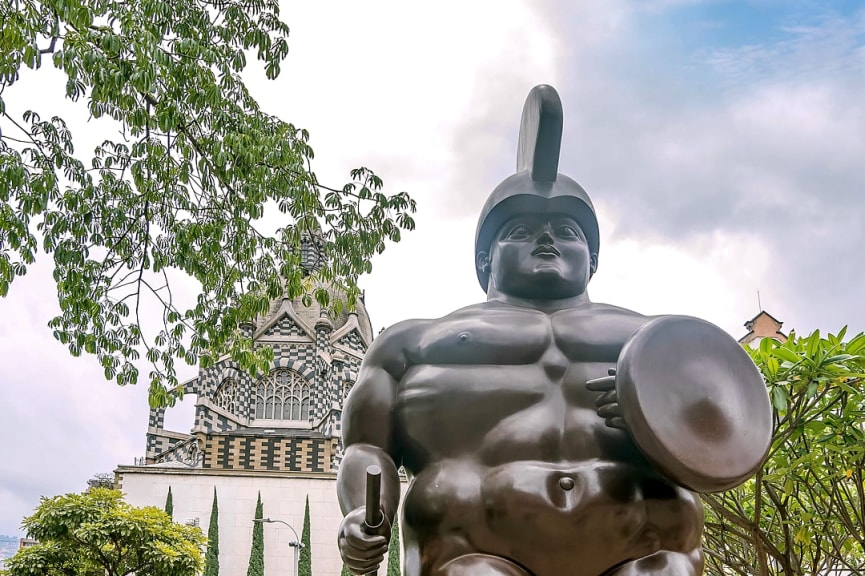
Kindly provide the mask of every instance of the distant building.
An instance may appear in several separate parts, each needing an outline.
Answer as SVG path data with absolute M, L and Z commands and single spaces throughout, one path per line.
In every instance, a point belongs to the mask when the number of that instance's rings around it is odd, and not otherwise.
M 755 317 L 743 324 L 748 331 L 746 335 L 739 339 L 740 344 L 751 345 L 754 343 L 758 344 L 764 338 L 772 338 L 782 343 L 786 342 L 787 336 L 780 331 L 783 323 L 765 311 L 761 311 Z
M 34 539 L 25 537 L 20 539 L 19 544 L 19 549 L 23 549 L 31 547 L 39 543 Z
M 335 476 L 342 455 L 341 420 L 343 401 L 355 382 L 361 361 L 373 338 L 371 324 L 361 297 L 356 309 L 331 320 L 315 301 L 306 306 L 300 298 L 275 300 L 267 314 L 246 328 L 256 346 L 272 346 L 275 357 L 269 373 L 255 380 L 226 357 L 184 384 L 185 393 L 197 395 L 195 421 L 190 433 L 164 430 L 165 409 L 151 410 L 144 457 L 133 466 L 119 466 L 115 473 L 117 484 L 131 504 L 163 507 L 171 487 L 174 520 L 208 530 L 214 489 L 218 493 L 220 569 L 223 574 L 244 574 L 248 566 L 256 501 L 260 492 L 266 517 L 287 522 L 300 534 L 303 527 L 305 501 L 310 500 L 312 562 L 316 576 L 339 576 L 342 566 L 335 539 L 342 516 L 336 500 Z M 265 565 L 268 576 L 293 576 L 293 551 L 288 545 L 295 535 L 280 523 L 265 524 Z M 316 269 L 315 246 L 306 240 L 304 261 L 307 272 Z M 332 298 L 340 295 L 330 288 Z

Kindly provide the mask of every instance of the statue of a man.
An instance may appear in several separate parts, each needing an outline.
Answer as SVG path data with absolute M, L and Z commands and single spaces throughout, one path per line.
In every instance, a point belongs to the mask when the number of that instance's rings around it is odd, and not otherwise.
M 345 516 L 338 535 L 343 562 L 356 574 L 370 573 L 382 560 L 400 497 L 399 466 L 403 466 L 411 481 L 403 503 L 402 528 L 406 576 L 560 576 L 701 575 L 703 506 L 695 492 L 725 489 L 745 479 L 760 463 L 768 445 L 768 401 L 757 371 L 731 338 L 706 322 L 680 317 L 651 318 L 618 307 L 590 302 L 586 289 L 598 263 L 599 233 L 594 208 L 583 188 L 557 171 L 562 129 L 561 101 L 551 86 L 537 86 L 530 94 L 523 112 L 517 170 L 492 193 L 480 216 L 475 248 L 477 275 L 488 299 L 437 320 L 407 320 L 388 329 L 371 345 L 343 413 L 344 456 L 338 476 L 338 495 Z M 370 464 L 381 468 L 381 509 L 386 521 L 378 531 L 365 526 L 365 472 Z

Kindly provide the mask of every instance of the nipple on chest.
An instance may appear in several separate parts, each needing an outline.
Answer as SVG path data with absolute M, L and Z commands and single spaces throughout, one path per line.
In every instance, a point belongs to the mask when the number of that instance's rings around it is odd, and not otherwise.
M 569 365 L 569 361 L 562 351 L 556 346 L 549 346 L 539 361 L 546 374 L 551 381 L 558 382 L 564 375 Z

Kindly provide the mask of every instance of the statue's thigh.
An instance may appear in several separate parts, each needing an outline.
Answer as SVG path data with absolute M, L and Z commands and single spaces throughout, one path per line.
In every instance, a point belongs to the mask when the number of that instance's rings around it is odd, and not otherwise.
M 434 571 L 433 576 L 532 576 L 529 572 L 515 564 L 503 558 L 485 554 L 468 554 L 453 559 Z
M 704 559 L 702 548 L 698 547 L 689 553 L 661 551 L 646 557 L 625 564 L 605 574 L 604 576 L 699 576 L 703 573 Z

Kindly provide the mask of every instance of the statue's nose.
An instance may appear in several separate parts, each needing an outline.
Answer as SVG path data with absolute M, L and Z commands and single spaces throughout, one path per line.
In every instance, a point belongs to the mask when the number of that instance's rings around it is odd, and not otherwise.
M 553 239 L 551 227 L 548 224 L 543 227 L 537 241 L 538 244 L 553 244 Z

